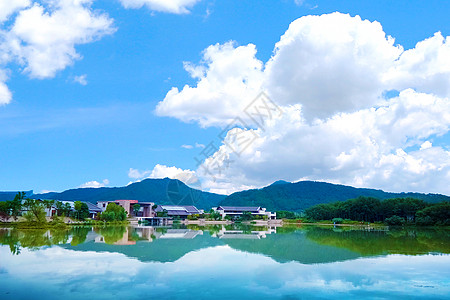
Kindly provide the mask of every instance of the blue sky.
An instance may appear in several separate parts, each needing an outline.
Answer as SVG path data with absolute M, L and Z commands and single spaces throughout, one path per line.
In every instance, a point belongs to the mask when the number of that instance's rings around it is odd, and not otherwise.
M 168 6 L 169 1 L 138 0 L 142 7 L 129 7 L 130 0 L 113 1 L 67 0 L 38 1 L 14 0 L 18 5 L 3 21 L 0 28 L 0 80 L 12 94 L 0 108 L 0 190 L 59 191 L 80 186 L 122 186 L 142 178 L 167 176 L 180 179 L 206 190 L 225 193 L 246 188 L 264 186 L 277 179 L 295 180 L 310 179 L 392 190 L 450 193 L 445 183 L 450 177 L 449 118 L 445 111 L 449 104 L 448 94 L 444 87 L 449 81 L 448 57 L 450 26 L 448 19 L 450 4 L 445 1 L 307 1 L 282 0 L 172 1 L 180 5 Z M 425 50 L 439 58 L 414 65 L 416 69 L 435 70 L 435 64 L 443 67 L 426 78 L 427 85 L 422 86 L 419 80 L 403 73 L 413 74 L 414 68 L 402 62 L 403 75 L 386 73 L 393 85 L 385 84 L 373 87 L 373 99 L 390 89 L 401 91 L 410 88 L 425 97 L 439 97 L 430 101 L 426 116 L 437 123 L 424 127 L 409 126 L 391 139 L 375 128 L 371 144 L 378 144 L 374 149 L 342 148 L 334 152 L 307 150 L 291 141 L 309 135 L 326 136 L 336 129 L 330 124 L 319 130 L 314 122 L 326 122 L 335 115 L 357 113 L 375 107 L 395 107 L 390 104 L 360 101 L 355 107 L 333 100 L 333 111 L 309 111 L 306 103 L 285 100 L 276 92 L 284 86 L 273 82 L 281 70 L 293 73 L 296 64 L 280 66 L 282 60 L 269 66 L 275 46 L 292 22 L 304 16 L 329 14 L 335 12 L 350 14 L 349 18 L 308 20 L 298 22 L 300 28 L 317 28 L 333 22 L 350 24 L 358 14 L 363 20 L 380 22 L 383 32 L 395 38 L 395 44 L 407 50 L 438 32 L 444 37 L 444 43 L 429 43 L 441 51 Z M 224 145 L 218 136 L 230 119 L 227 111 L 214 103 L 226 103 L 229 98 L 208 99 L 191 106 L 192 100 L 182 89 L 186 85 L 192 87 L 197 98 L 205 95 L 197 85 L 201 77 L 193 78 L 182 63 L 189 62 L 199 70 L 211 70 L 214 63 L 240 47 L 254 62 L 270 72 L 267 94 L 286 111 L 277 126 L 265 131 L 261 141 L 254 144 L 246 155 L 227 154 L 234 165 L 211 179 L 202 174 L 194 158 L 212 141 L 218 145 Z M 69 17 L 89 12 L 91 26 L 56 18 L 51 26 L 61 26 L 63 34 L 52 39 L 40 22 L 25 12 L 42 6 L 48 17 L 64 11 Z M 280 127 L 291 136 L 282 143 L 285 155 L 277 157 L 269 151 L 280 152 L 264 142 L 277 136 Z M 212 45 L 224 45 L 230 41 L 229 47 L 211 48 L 212 57 L 209 62 L 202 53 Z M 295 132 L 285 128 L 284 121 L 291 124 L 297 120 L 301 130 Z M 373 158 L 364 162 L 354 153 L 366 153 L 374 150 Z M 174 87 L 179 89 L 177 104 L 166 94 Z M 346 136 L 335 144 L 348 143 L 348 138 L 360 145 L 360 137 Z M 349 29 L 364 33 L 363 21 L 358 21 Z M 406 93 L 399 103 L 405 107 L 415 95 Z M 246 99 L 256 97 L 256 90 L 246 88 Z M 375 51 L 386 46 L 364 41 Z M 417 120 L 401 119 L 398 124 L 418 124 Z M 319 36 L 318 41 L 329 39 L 331 44 L 332 35 Z M 168 106 L 157 111 L 157 104 L 164 101 Z M 445 113 L 438 116 L 434 114 L 438 105 Z M 240 78 L 240 74 L 231 72 L 225 76 Z M 290 111 L 295 104 L 302 106 L 295 112 Z M 40 34 L 45 38 L 37 41 L 32 38 Z M 64 30 L 75 35 L 64 38 Z M 353 85 L 343 86 L 349 94 Z M 332 107 L 326 101 L 318 107 Z M 10 45 L 18 41 L 20 50 Z M 54 67 L 47 67 L 56 61 L 62 61 Z M 249 130 L 262 130 L 253 124 Z M 260 82 L 249 74 L 249 81 Z M 216 89 L 228 92 L 229 86 Z M 429 154 L 419 153 L 418 149 L 427 150 Z M 330 148 L 321 143 L 316 148 Z M 413 115 L 417 107 L 405 115 Z M 254 54 L 248 45 L 255 45 Z M 386 63 L 374 61 L 374 66 Z M 330 47 L 330 53 L 339 47 Z

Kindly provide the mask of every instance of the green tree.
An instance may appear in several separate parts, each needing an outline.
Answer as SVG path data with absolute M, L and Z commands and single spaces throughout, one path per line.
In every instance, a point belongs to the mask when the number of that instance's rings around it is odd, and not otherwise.
M 296 213 L 289 211 L 277 211 L 276 214 L 277 214 L 277 218 L 282 219 L 296 219 L 297 216 Z
M 10 203 L 10 214 L 16 221 L 22 209 L 22 201 L 24 200 L 25 196 L 25 192 L 18 192 L 15 197 Z
M 253 219 L 253 217 L 251 213 L 247 211 L 244 211 L 242 214 L 241 219 L 244 221 L 248 221 Z
M 106 209 L 100 216 L 100 220 L 107 221 L 105 222 L 118 221 L 125 221 L 127 217 L 127 213 L 123 207 L 111 202 L 107 205 Z
M 44 206 L 50 213 L 51 215 L 51 209 L 53 206 L 55 202 L 55 200 L 43 200 L 42 202 Z
M 400 226 L 404 224 L 405 223 L 405 219 L 396 215 L 393 216 L 385 219 L 385 223 L 389 225 L 396 226 Z
M 141 206 L 140 205 L 136 203 L 136 204 L 133 205 L 133 211 L 135 216 L 137 216 Z
M 88 205 L 84 202 L 79 201 L 75 201 L 74 203 L 75 215 L 78 220 L 83 220 L 90 217 L 89 209 Z
M 163 211 L 159 212 L 157 212 L 157 217 L 168 217 L 168 213 L 167 210 L 164 209 Z
M 35 221 L 41 223 L 45 223 L 46 221 L 46 214 L 44 205 L 38 201 L 31 199 L 26 199 L 25 205 L 28 211 L 24 214 L 24 216 L 28 222 Z
M 6 202 L 0 202 L 0 219 L 5 220 L 9 218 L 10 212 L 10 205 L 9 201 L 4 201 Z

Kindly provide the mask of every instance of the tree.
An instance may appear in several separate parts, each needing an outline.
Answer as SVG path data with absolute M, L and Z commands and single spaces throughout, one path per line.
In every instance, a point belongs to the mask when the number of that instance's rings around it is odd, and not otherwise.
M 136 203 L 136 204 L 133 205 L 133 211 L 135 216 L 137 216 L 141 206 L 140 205 Z
M 157 217 L 168 217 L 168 211 L 164 209 L 163 211 L 159 212 L 157 212 Z
M 70 217 L 70 213 L 72 209 L 71 205 L 69 204 L 71 203 L 66 202 L 63 207 L 63 212 L 64 216 Z
M 74 204 L 74 206 L 76 217 L 79 220 L 83 220 L 89 217 L 90 216 L 89 209 L 88 205 L 84 202 L 79 201 L 75 201 Z
M 18 192 L 15 197 L 10 203 L 10 214 L 16 221 L 17 219 L 17 217 L 20 213 L 22 209 L 22 201 L 25 197 L 25 192 Z
M 25 201 L 25 205 L 24 205 L 27 209 L 28 210 L 24 215 L 27 221 L 31 222 L 32 221 L 36 221 L 40 223 L 42 223 L 46 222 L 46 214 L 44 205 L 39 201 L 28 198 Z
M 10 205 L 9 201 L 4 201 L 6 202 L 0 202 L 0 219 L 5 220 L 9 218 L 10 212 Z
M 253 219 L 251 212 L 245 211 L 242 214 L 241 219 L 244 221 L 248 221 Z
M 127 217 L 127 213 L 123 207 L 111 202 L 107 206 L 105 211 L 100 215 L 100 219 L 107 222 L 114 221 L 125 221 Z
M 45 208 L 49 211 L 49 212 L 51 216 L 51 209 L 53 206 L 55 202 L 55 200 L 44 200 L 42 201 Z
M 385 219 L 385 223 L 389 225 L 396 226 L 400 226 L 404 224 L 405 223 L 405 219 L 400 217 L 396 215 L 393 216 Z

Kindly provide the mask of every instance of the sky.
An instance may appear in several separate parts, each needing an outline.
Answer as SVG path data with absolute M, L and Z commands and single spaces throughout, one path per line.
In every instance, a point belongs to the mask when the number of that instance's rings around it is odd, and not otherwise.
M 60 191 L 80 187 L 122 186 L 147 178 L 175 178 L 202 190 L 226 194 L 241 190 L 266 186 L 277 180 L 316 180 L 395 192 L 408 191 L 450 194 L 450 24 L 448 20 L 450 1 L 414 1 L 226 0 L 0 0 L 0 190 Z

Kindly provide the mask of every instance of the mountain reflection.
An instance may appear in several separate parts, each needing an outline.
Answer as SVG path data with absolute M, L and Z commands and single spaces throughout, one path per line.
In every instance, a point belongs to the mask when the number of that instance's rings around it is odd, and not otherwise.
M 190 252 L 206 248 L 226 245 L 240 251 L 265 255 L 279 262 L 296 261 L 305 264 L 311 264 L 350 260 L 365 256 L 375 256 L 393 254 L 416 255 L 430 253 L 450 253 L 450 231 L 443 229 L 370 230 L 356 227 L 324 228 L 315 226 L 293 227 L 258 227 L 247 225 L 217 225 L 203 226 L 193 225 L 166 228 L 145 226 L 134 227 L 118 226 L 88 227 L 73 227 L 68 230 L 44 229 L 35 230 L 7 229 L 0 229 L 0 244 L 9 246 L 11 253 L 19 255 L 23 247 L 34 250 L 55 245 L 72 250 L 122 253 L 129 257 L 137 258 L 141 261 L 174 262 Z

